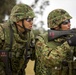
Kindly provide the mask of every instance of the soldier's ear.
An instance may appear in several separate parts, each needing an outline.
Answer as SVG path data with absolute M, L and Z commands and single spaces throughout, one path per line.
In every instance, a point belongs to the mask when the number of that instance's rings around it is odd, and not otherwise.
M 22 25 L 22 21 L 19 21 L 15 23 L 18 25 Z

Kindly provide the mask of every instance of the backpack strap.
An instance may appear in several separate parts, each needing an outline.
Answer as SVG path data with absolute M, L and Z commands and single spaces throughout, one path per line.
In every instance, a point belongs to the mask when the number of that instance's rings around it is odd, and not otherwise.
M 12 27 L 10 25 L 10 51 L 12 49 L 13 39 L 14 36 Z

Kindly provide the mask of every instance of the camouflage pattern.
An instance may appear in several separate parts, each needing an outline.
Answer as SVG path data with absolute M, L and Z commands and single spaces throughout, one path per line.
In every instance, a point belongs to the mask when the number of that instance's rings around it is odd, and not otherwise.
M 69 19 L 73 18 L 69 15 L 69 13 L 62 9 L 56 9 L 52 11 L 51 11 L 48 16 L 47 20 L 48 26 L 48 28 L 54 28 L 54 27 L 59 25 L 60 23 L 68 19 Z
M 73 60 L 73 56 L 76 50 L 76 48 L 74 47 L 69 46 L 66 40 L 67 37 L 67 39 L 70 38 L 71 35 L 63 36 L 58 38 L 51 41 L 48 41 L 48 32 L 46 32 L 46 33 L 38 35 L 36 38 L 36 54 L 35 69 L 35 75 L 75 75 L 76 73 L 76 61 Z M 64 21 L 68 19 L 71 19 L 72 18 L 65 10 L 61 9 L 57 9 L 53 10 L 53 11 L 49 13 L 48 18 L 48 27 L 51 28 L 55 28 L 53 27 L 57 26 Z
M 13 31 L 13 35 L 14 33 L 13 37 L 12 41 L 13 39 L 12 50 L 9 52 L 11 52 L 11 56 L 13 56 L 9 59 L 11 59 L 12 73 L 12 75 L 13 75 L 25 75 L 24 71 L 25 73 L 25 67 L 22 73 L 21 71 L 21 74 L 20 74 L 20 70 L 21 70 L 23 66 L 27 65 L 27 63 L 25 64 L 24 65 L 25 59 L 26 54 L 25 56 L 26 52 L 26 48 L 25 50 L 26 44 L 28 41 L 28 47 L 29 47 L 31 43 L 31 39 L 32 41 L 34 39 L 34 35 L 33 35 L 32 31 L 28 32 L 27 35 L 19 33 L 18 35 L 18 33 L 14 24 L 13 25 L 12 27 Z M 9 26 L 10 26 L 10 22 L 8 20 L 8 22 L 1 25 L 0 26 L 0 49 L 3 50 L 9 50 L 9 49 L 10 39 L 9 41 L 10 37 L 8 30 L 9 31 L 10 31 Z M 0 75 L 6 75 L 5 72 L 4 65 L 1 61 L 0 63 Z M 3 28 L 5 28 L 5 33 L 3 32 Z M 31 51 L 30 52 L 31 54 Z M 27 61 L 28 63 L 28 60 Z
M 23 19 L 26 18 L 34 18 L 35 16 L 34 12 L 33 12 L 32 8 L 25 4 L 17 4 L 19 5 L 15 5 L 11 11 L 10 17 L 10 21 L 11 20 L 14 22 L 18 22 L 18 21 Z
M 35 15 L 34 14 L 33 10 L 28 5 L 24 4 L 18 4 L 14 6 L 11 12 L 9 20 L 4 23 L 1 23 L 0 26 L 0 50 L 4 50 L 9 51 L 11 56 L 9 56 L 9 61 L 11 61 L 12 75 L 25 75 L 25 69 L 29 60 L 28 57 L 26 61 L 26 55 L 27 57 L 26 53 L 26 45 L 29 49 L 29 53 L 28 51 L 27 54 L 31 56 L 30 59 L 34 60 L 35 55 L 34 57 L 33 55 L 35 54 L 31 47 L 29 47 L 33 44 L 31 43 L 34 42 L 34 36 L 32 30 L 27 32 L 28 33 L 23 33 L 23 35 L 20 31 L 19 33 L 18 30 L 14 22 L 17 22 L 25 18 L 34 18 Z M 5 64 L 2 60 L 1 53 L 0 54 L 0 75 L 6 75 L 7 71 L 6 70 Z M 10 51 L 10 42 L 12 40 L 12 48 Z M 12 34 L 11 32 L 12 35 L 10 35 L 11 30 L 12 30 Z M 10 30 L 10 27 L 13 29 Z M 7 63 L 10 64 L 10 63 L 11 62 Z M 12 38 L 10 37 L 12 36 Z
M 66 65 L 65 65 L 66 64 L 61 62 L 64 60 L 67 61 L 68 59 L 68 62 L 72 62 L 70 61 L 73 60 L 72 56 L 74 48 L 75 47 L 70 47 L 66 41 L 66 39 L 64 37 L 55 39 L 55 40 L 48 42 L 48 32 L 45 33 L 40 35 L 35 38 L 37 38 L 36 49 L 36 54 L 35 69 L 35 75 L 76 75 L 74 74 L 69 73 L 72 71 L 72 67 L 69 66 L 69 71 L 68 69 L 68 66 Z M 63 64 L 64 64 L 64 66 L 62 66 Z M 67 38 L 69 37 L 68 35 Z M 61 42 L 64 41 L 63 43 Z

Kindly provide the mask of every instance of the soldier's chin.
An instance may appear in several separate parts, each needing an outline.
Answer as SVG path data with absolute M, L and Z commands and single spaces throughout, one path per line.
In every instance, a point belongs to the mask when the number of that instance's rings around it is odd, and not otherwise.
M 31 29 L 28 30 L 31 31 Z
M 28 30 L 31 30 L 33 28 L 28 28 Z
M 27 32 L 31 31 L 31 29 L 25 28 L 25 31 L 23 32 Z
M 29 31 L 31 31 L 31 29 L 26 29 Z

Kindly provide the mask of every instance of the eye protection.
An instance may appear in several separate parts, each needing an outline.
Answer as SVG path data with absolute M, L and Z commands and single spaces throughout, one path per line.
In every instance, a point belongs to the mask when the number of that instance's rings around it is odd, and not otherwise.
M 64 21 L 60 24 L 62 24 L 65 25 L 71 22 L 70 21 L 69 19 Z
M 27 20 L 25 21 L 29 22 L 33 21 L 33 18 L 24 18 L 24 20 Z

